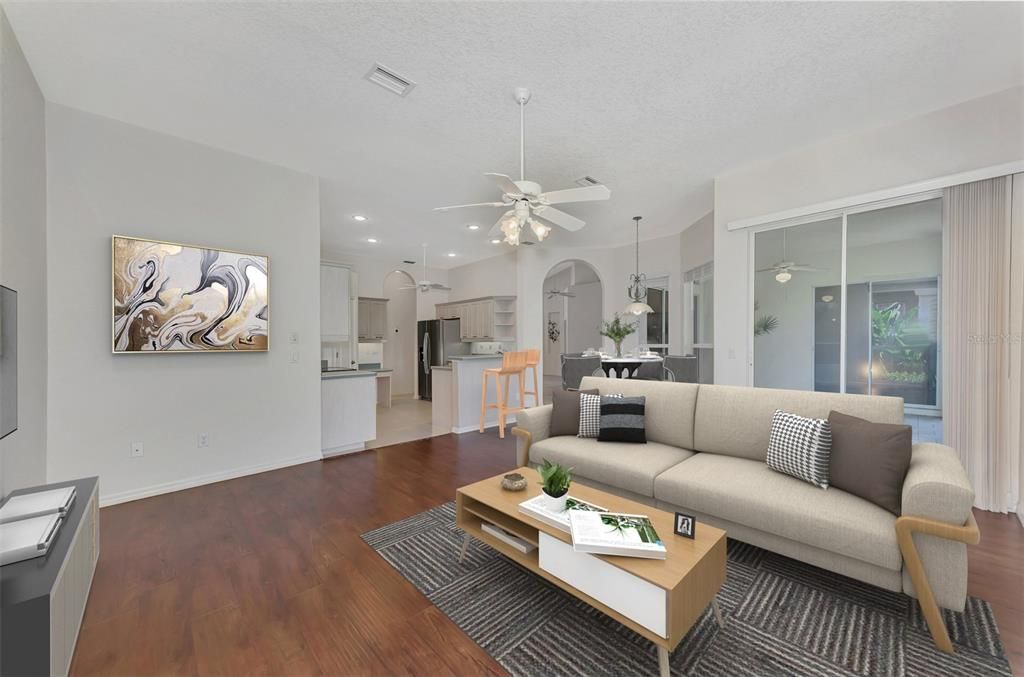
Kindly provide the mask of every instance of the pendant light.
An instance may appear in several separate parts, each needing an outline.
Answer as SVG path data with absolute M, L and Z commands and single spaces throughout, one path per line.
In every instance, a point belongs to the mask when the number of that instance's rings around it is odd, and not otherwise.
M 647 292 L 646 279 L 646 275 L 639 273 L 639 223 L 642 217 L 635 215 L 636 241 L 635 253 L 636 267 L 635 271 L 630 277 L 630 284 L 627 290 L 631 303 L 626 306 L 624 312 L 628 314 L 638 315 L 653 313 L 653 309 L 646 303 Z

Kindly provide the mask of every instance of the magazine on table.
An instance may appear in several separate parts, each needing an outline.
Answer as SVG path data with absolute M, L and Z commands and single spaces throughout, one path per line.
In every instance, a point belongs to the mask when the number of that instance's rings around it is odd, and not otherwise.
M 618 513 L 585 511 L 569 511 L 569 518 L 574 551 L 595 554 L 637 557 L 655 559 L 666 559 L 666 548 L 648 516 Z
M 571 496 L 567 498 L 565 511 L 557 512 L 549 508 L 550 500 L 543 493 L 519 504 L 519 510 L 525 514 L 549 525 L 567 532 L 571 532 L 569 514 L 574 511 L 593 512 L 605 512 L 607 508 Z

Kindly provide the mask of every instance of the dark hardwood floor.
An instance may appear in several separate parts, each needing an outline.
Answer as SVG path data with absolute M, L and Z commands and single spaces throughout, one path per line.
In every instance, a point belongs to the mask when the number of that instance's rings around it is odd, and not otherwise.
M 514 440 L 472 433 L 460 436 L 448 435 L 279 470 L 106 508 L 101 511 L 101 555 L 72 666 L 72 675 L 140 675 L 163 674 L 248 675 L 503 674 L 503 669 L 359 538 L 361 533 L 451 500 L 457 487 L 514 467 Z M 970 593 L 991 601 L 1015 671 L 1024 674 L 1024 530 L 1014 517 L 977 513 L 984 541 L 970 550 Z

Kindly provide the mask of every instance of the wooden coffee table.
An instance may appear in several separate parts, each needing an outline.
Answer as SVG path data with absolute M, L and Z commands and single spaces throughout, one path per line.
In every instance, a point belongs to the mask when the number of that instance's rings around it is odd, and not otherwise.
M 648 515 L 666 546 L 667 556 L 665 560 L 593 555 L 572 550 L 570 534 L 520 513 L 518 504 L 541 493 L 537 471 L 526 467 L 517 470 L 530 481 L 526 491 L 512 492 L 501 489 L 501 475 L 459 488 L 456 494 L 456 522 L 467 534 L 460 553 L 460 562 L 471 537 L 480 540 L 509 558 L 645 637 L 657 646 L 660 675 L 669 676 L 669 655 L 710 604 L 720 626 L 723 622 L 715 597 L 726 579 L 726 533 L 707 524 L 698 524 L 693 540 L 674 535 L 674 514 L 575 483 L 570 487 L 570 495 L 606 507 L 609 511 Z M 483 531 L 481 525 L 485 522 L 493 524 L 538 547 L 526 554 Z

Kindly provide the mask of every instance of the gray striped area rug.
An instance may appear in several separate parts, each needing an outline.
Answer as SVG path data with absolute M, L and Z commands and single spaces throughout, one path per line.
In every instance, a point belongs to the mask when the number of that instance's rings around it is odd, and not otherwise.
M 721 629 L 707 611 L 671 655 L 672 675 L 843 676 L 880 676 L 1011 675 L 990 606 L 980 599 L 970 598 L 964 613 L 946 612 L 946 622 L 957 652 L 952 657 L 935 649 L 916 602 L 907 596 L 883 590 L 731 539 L 728 544 L 728 577 L 718 599 L 726 624 Z M 464 533 L 455 526 L 453 502 L 364 534 L 362 538 L 512 675 L 657 675 L 657 655 L 652 643 L 511 561 L 479 541 L 472 540 L 463 563 L 456 561 Z

